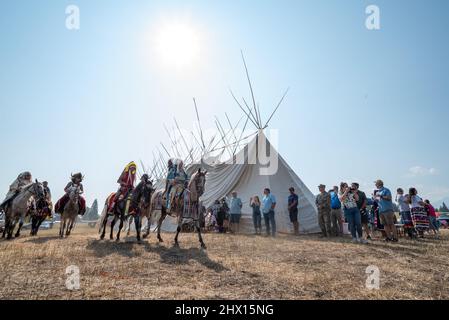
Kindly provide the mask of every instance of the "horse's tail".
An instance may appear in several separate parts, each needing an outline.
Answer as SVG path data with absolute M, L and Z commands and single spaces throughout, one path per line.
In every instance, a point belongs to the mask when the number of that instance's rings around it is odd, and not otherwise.
M 101 231 L 104 222 L 108 217 L 108 209 L 110 201 L 110 199 L 114 194 L 114 193 L 110 195 L 109 195 L 105 202 L 105 204 L 100 217 L 99 222 L 99 233 L 101 233 L 102 229 Z

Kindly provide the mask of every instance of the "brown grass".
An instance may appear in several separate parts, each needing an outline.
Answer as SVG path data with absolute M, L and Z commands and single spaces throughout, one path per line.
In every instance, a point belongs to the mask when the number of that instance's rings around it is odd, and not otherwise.
M 158 244 L 153 233 L 150 240 L 138 245 L 133 238 L 127 238 L 118 243 L 111 241 L 99 241 L 95 229 L 77 226 L 72 236 L 62 240 L 57 237 L 57 229 L 42 231 L 38 237 L 23 236 L 12 241 L 0 240 L 0 299 L 449 299 L 448 275 L 449 265 L 449 232 L 443 232 L 442 240 L 435 240 L 430 237 L 418 242 L 403 239 L 397 244 L 390 244 L 377 240 L 368 245 L 352 244 L 347 238 L 341 239 L 321 240 L 316 235 L 295 237 L 281 234 L 276 239 L 243 235 L 205 234 L 208 251 L 201 251 L 195 234 L 180 234 L 181 248 L 172 248 L 173 234 L 163 234 L 166 243 Z M 70 265 L 77 265 L 80 269 L 80 290 L 74 291 L 67 290 L 65 286 L 65 268 Z M 364 272 L 370 264 L 379 267 L 381 274 L 380 290 L 369 290 L 364 286 L 368 275 Z

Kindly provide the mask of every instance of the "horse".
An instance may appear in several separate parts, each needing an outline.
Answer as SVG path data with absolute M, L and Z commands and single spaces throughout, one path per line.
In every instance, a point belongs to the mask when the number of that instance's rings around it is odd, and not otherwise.
M 197 218 L 193 218 L 198 235 L 199 241 L 203 249 L 207 249 L 201 234 L 200 217 L 200 203 L 199 198 L 203 195 L 207 171 L 202 172 L 200 167 L 192 176 L 187 187 L 181 195 L 182 199 L 177 199 L 178 206 L 174 203 L 172 204 L 171 213 L 170 215 L 176 215 L 178 224 L 176 234 L 174 240 L 175 246 L 179 246 L 178 237 L 183 225 L 184 201 L 184 196 L 191 205 L 191 206 L 196 212 Z M 157 228 L 157 237 L 159 242 L 163 242 L 161 235 L 161 226 L 167 215 L 166 201 L 163 200 L 161 204 L 161 215 L 158 221 Z M 155 192 L 152 198 L 152 204 L 156 203 L 158 197 L 164 199 L 164 190 L 161 189 Z M 149 231 L 149 227 L 148 225 L 146 235 Z M 149 219 L 148 223 L 150 223 Z
M 149 210 L 151 195 L 154 189 L 152 188 L 144 188 L 142 193 L 129 191 L 122 199 L 116 200 L 116 202 L 112 213 L 107 211 L 111 202 L 115 196 L 114 192 L 106 199 L 105 204 L 100 222 L 99 234 L 102 241 L 105 237 L 106 230 L 108 219 L 108 217 L 113 216 L 113 219 L 111 223 L 110 240 L 113 240 L 113 231 L 117 220 L 120 220 L 119 230 L 116 237 L 116 241 L 120 241 L 120 234 L 124 224 L 124 221 L 129 218 L 130 215 L 134 215 L 133 218 L 135 223 L 137 234 L 137 241 L 141 240 L 140 236 L 142 215 L 147 213 L 145 212 Z
M 126 217 L 127 221 L 127 236 L 130 236 L 132 222 L 134 222 L 135 227 L 137 236 L 136 234 L 137 241 L 141 241 L 141 237 L 142 221 L 145 216 L 149 222 L 151 210 L 151 198 L 154 191 L 152 181 L 150 181 L 150 186 L 144 185 L 140 193 L 135 190 L 132 194 L 131 199 L 131 211 L 130 216 Z
M 31 197 L 35 197 L 35 199 L 39 200 L 45 198 L 44 189 L 41 183 L 40 183 L 36 179 L 35 182 L 23 187 L 23 189 L 19 192 L 17 196 L 12 199 L 10 203 L 7 207 L 5 211 L 5 227 L 2 236 L 2 238 L 6 237 L 8 240 L 12 238 L 12 234 L 15 228 L 19 219 L 19 226 L 17 231 L 15 235 L 16 238 L 20 236 L 20 232 L 24 222 L 24 220 L 28 213 L 28 204 Z
M 52 210 L 51 205 L 45 198 L 36 200 L 33 196 L 30 200 L 31 200 L 31 204 L 29 208 L 29 213 L 31 217 L 31 229 L 30 236 L 36 236 L 40 227 L 42 223 L 47 217 L 51 215 Z
M 69 199 L 64 207 L 61 215 L 60 230 L 59 234 L 60 238 L 63 238 L 65 232 L 66 237 L 70 235 L 71 231 L 73 228 L 80 209 L 79 203 L 79 199 L 81 192 L 81 190 L 79 186 L 75 187 L 72 187 L 69 192 Z

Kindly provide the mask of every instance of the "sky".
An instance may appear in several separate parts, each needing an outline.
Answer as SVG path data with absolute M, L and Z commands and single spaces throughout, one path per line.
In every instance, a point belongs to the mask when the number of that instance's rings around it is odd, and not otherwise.
M 448 1 L 315 0 L 205 1 L 162 1 L 50 0 L 32 1 L 18 0 L 0 2 L 0 134 L 2 145 L 0 161 L 0 192 L 7 192 L 9 185 L 21 171 L 30 170 L 35 178 L 48 181 L 55 199 L 60 197 L 71 173 L 81 171 L 85 176 L 84 185 L 89 205 L 97 197 L 101 202 L 117 188 L 116 180 L 129 160 L 152 163 L 152 150 L 168 139 L 162 124 L 173 125 L 173 116 L 185 130 L 192 130 L 196 120 L 192 98 L 196 97 L 203 129 L 214 128 L 214 115 L 226 123 L 224 112 L 235 124 L 243 115 L 229 93 L 230 87 L 240 98 L 249 94 L 240 52 L 244 51 L 262 116 L 266 121 L 287 87 L 291 90 L 269 124 L 269 129 L 279 130 L 278 150 L 306 185 L 316 194 L 318 184 L 335 185 L 342 181 L 359 182 L 362 189 L 371 194 L 375 179 L 382 178 L 389 189 L 417 187 L 421 195 L 438 205 L 443 201 L 449 202 L 449 145 L 447 132 L 449 91 Z M 372 3 L 380 9 L 380 30 L 369 30 L 366 26 L 366 7 Z M 68 29 L 66 8 L 70 5 L 79 7 L 79 29 Z

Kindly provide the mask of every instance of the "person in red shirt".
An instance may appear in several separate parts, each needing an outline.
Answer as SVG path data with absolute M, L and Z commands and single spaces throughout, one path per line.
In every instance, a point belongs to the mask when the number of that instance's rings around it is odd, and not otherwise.
M 437 238 L 439 235 L 439 224 L 437 220 L 436 210 L 434 208 L 431 204 L 429 200 L 426 199 L 424 202 L 425 202 L 425 207 L 428 213 L 429 220 L 429 224 L 430 228 L 434 233 Z
M 114 200 L 110 209 L 110 212 L 112 212 L 114 208 L 116 203 L 121 200 L 125 197 L 134 189 L 134 184 L 136 179 L 137 167 L 137 166 L 132 160 L 125 168 L 120 176 L 117 181 L 120 185 L 119 189 L 115 195 Z

